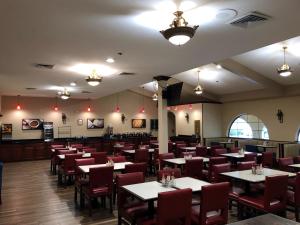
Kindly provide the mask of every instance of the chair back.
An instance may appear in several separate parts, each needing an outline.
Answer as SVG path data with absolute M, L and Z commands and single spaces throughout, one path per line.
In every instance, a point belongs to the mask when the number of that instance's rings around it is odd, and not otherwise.
M 176 224 L 190 225 L 191 223 L 191 217 L 192 195 L 192 190 L 190 189 L 181 189 L 183 190 L 178 190 L 160 193 L 158 195 L 157 218 L 157 225 Z M 182 221 L 182 223 L 178 223 L 178 221 Z
M 75 154 L 78 152 L 75 150 L 58 150 L 58 155 L 64 155 L 71 154 Z
M 207 155 L 207 148 L 204 146 L 197 146 L 196 149 L 196 154 L 197 156 L 206 157 Z
M 274 176 L 266 177 L 265 183 L 264 196 L 264 207 L 266 211 L 271 212 L 280 212 L 284 210 L 285 210 L 286 206 L 287 195 L 288 177 L 287 175 L 280 175 L 278 176 Z
M 230 153 L 238 153 L 240 149 L 241 148 L 235 147 L 234 147 L 230 149 Z
M 108 157 L 108 159 L 114 161 L 112 162 L 117 163 L 126 162 L 127 161 L 125 156 L 114 156 L 112 157 Z
M 66 172 L 70 171 L 74 171 L 75 173 L 75 159 L 78 159 L 82 158 L 82 154 L 66 154 L 65 157 L 65 159 L 63 163 L 63 170 Z
M 75 144 L 71 144 L 72 149 L 73 148 L 77 148 L 75 149 L 79 148 L 82 148 L 83 146 L 83 144 L 77 143 L 73 143 Z
M 163 160 L 164 159 L 171 159 L 175 158 L 174 153 L 161 153 L 163 154 L 159 154 L 159 163 L 160 169 L 163 169 L 164 168 L 166 164 Z
M 203 177 L 203 172 L 202 174 L 203 166 L 203 159 L 188 159 L 187 161 L 186 159 L 185 170 L 185 176 L 192 177 L 198 179 L 202 179 Z
M 292 157 L 288 157 L 284 158 L 279 158 L 278 161 L 279 169 L 285 171 L 292 171 L 292 169 L 288 167 L 290 166 L 289 165 L 295 164 L 294 163 L 294 161 Z
M 195 147 L 199 144 L 197 143 L 189 143 L 189 146 L 191 147 Z
M 256 161 L 257 154 L 255 153 L 251 153 L 253 152 L 245 154 L 244 155 L 244 159 L 243 160 L 244 162 L 249 161 Z
M 232 171 L 231 170 L 231 166 L 230 163 L 225 163 L 223 164 L 217 164 L 212 166 L 212 172 L 211 176 L 210 181 L 214 183 L 218 183 L 228 181 L 227 177 L 221 175 L 221 173 L 228 172 Z
M 173 151 L 173 143 L 172 142 L 168 142 L 168 153 L 172 153 Z
M 212 149 L 211 151 L 211 155 L 215 157 L 217 157 L 221 155 L 219 154 L 223 154 L 227 153 L 227 149 L 223 148 L 219 148 L 215 149 Z
M 125 168 L 124 173 L 131 173 L 138 172 L 142 172 L 144 175 L 145 176 L 147 172 L 147 164 L 145 163 L 132 163 L 134 164 L 129 164 L 125 165 Z
M 104 164 L 108 161 L 106 152 L 92 152 L 91 154 L 91 158 L 92 156 L 95 160 L 95 163 L 98 164 Z
M 119 210 L 124 208 L 124 207 L 128 202 L 128 197 L 132 196 L 130 194 L 130 193 L 121 188 L 122 186 L 135 184 L 139 183 L 143 183 L 145 181 L 143 173 L 139 172 L 134 172 L 136 173 L 132 173 L 118 174 L 116 176 L 116 180 L 117 198 L 117 206 Z
M 82 152 L 83 151 L 86 153 L 92 153 L 97 151 L 96 148 L 93 148 L 89 147 L 87 148 L 82 148 Z
M 213 165 L 220 164 L 228 163 L 227 162 L 227 158 L 225 157 L 211 157 L 209 161 L 208 174 L 208 179 L 211 180 L 212 176 L 212 169 Z
M 222 182 L 224 183 L 220 183 L 208 185 L 202 187 L 201 195 L 200 208 L 199 224 L 227 224 L 228 218 L 228 203 L 230 184 L 227 182 Z
M 295 183 L 296 181 L 295 189 L 295 193 L 294 197 L 295 205 L 298 207 L 300 207 L 300 172 L 298 172 L 296 176 L 296 180 Z
M 104 166 L 106 167 L 90 168 L 89 175 L 89 185 L 90 191 L 92 191 L 98 188 L 105 187 L 107 187 L 107 192 L 110 193 L 112 192 L 113 184 L 113 173 L 114 167 L 112 166 Z
M 87 165 L 91 165 L 95 164 L 95 159 L 93 158 L 82 158 L 78 159 L 75 159 L 75 178 L 77 181 L 82 173 L 80 169 L 79 170 L 79 166 Z
M 159 170 L 157 174 L 157 181 L 161 181 L 163 176 L 167 177 L 168 176 L 174 175 L 175 178 L 180 178 L 181 176 L 181 170 L 178 168 L 164 168 L 166 169 Z
M 274 153 L 269 151 L 265 152 L 263 152 L 262 155 L 262 163 L 263 167 L 267 167 L 272 168 L 273 166 L 274 160 L 275 156 L 274 158 Z
M 294 162 L 295 164 L 299 164 L 300 162 L 300 156 L 295 156 L 294 158 Z
M 149 154 L 148 149 L 138 149 L 140 150 L 136 150 L 135 153 L 135 162 L 138 163 L 140 162 L 147 163 L 149 162 Z
M 62 144 L 56 144 L 49 146 L 53 149 L 59 148 L 63 148 L 66 147 Z
M 252 166 L 257 163 L 254 161 L 247 161 L 245 162 L 238 162 L 237 166 L 237 170 L 247 170 L 252 169 Z

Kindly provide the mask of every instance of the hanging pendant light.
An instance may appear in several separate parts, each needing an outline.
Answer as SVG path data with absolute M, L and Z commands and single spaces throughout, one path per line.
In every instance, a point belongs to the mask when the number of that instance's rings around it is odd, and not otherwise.
M 115 112 L 119 113 L 120 112 L 119 101 L 119 94 L 117 94 L 116 97 L 116 101 Z
M 58 98 L 56 96 L 55 101 L 54 111 L 58 111 Z
M 18 95 L 17 98 L 17 104 L 16 108 L 17 110 L 21 110 L 20 99 L 20 95 Z
M 197 95 L 201 95 L 203 93 L 203 89 L 200 84 L 200 70 L 197 71 L 198 75 L 198 83 L 195 89 L 194 88 L 194 93 Z
M 284 59 L 283 64 L 280 68 L 277 69 L 278 74 L 283 77 L 287 77 L 291 75 L 292 73 L 292 71 L 288 64 L 286 64 L 286 51 L 287 47 L 285 45 L 283 48 L 284 55 Z
M 65 100 L 69 99 L 71 95 L 70 94 L 67 90 L 68 89 L 64 88 L 63 92 L 58 92 L 58 94 L 61 98 L 61 99 Z
M 183 12 L 184 11 L 176 11 L 175 13 L 174 11 L 175 18 L 170 26 L 170 28 L 159 32 L 168 40 L 173 44 L 178 46 L 183 45 L 189 41 L 193 37 L 198 26 L 189 27 L 188 24 L 182 16 Z
M 158 101 L 158 97 L 157 93 L 154 93 L 153 97 L 152 95 L 152 100 L 154 101 Z
M 98 76 L 96 70 L 94 69 L 91 74 L 91 75 L 86 78 L 87 83 L 92 86 L 96 86 L 100 84 L 102 80 L 102 77 Z
M 139 111 L 141 113 L 145 113 L 144 100 L 144 86 L 141 88 L 143 88 L 142 97 L 142 106 Z

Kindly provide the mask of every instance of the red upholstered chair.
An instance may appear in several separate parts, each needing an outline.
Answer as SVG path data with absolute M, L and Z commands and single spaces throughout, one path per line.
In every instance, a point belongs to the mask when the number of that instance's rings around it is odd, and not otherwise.
M 223 148 L 220 148 L 216 149 L 212 149 L 211 151 L 211 155 L 215 157 L 217 157 L 221 155 L 219 154 L 223 154 L 227 153 L 227 149 Z
M 92 152 L 91 154 L 91 158 L 92 156 L 95 160 L 95 163 L 98 164 L 104 164 L 108 161 L 107 156 L 108 155 L 104 152 Z
M 228 218 L 228 204 L 229 192 L 230 186 L 228 182 L 219 183 L 210 185 L 202 186 L 200 206 L 192 206 L 192 223 L 202 225 L 220 225 L 227 224 Z
M 202 147 L 197 146 L 196 149 L 196 155 L 199 156 L 203 157 L 207 157 L 207 148 L 204 146 L 200 146 Z
M 67 150 L 69 149 L 62 147 L 64 148 L 53 148 L 54 150 L 54 152 L 52 152 L 51 157 L 50 170 L 54 173 L 52 174 L 56 174 L 56 168 L 59 162 L 59 158 L 58 160 L 57 155 L 59 154 L 59 150 Z
M 243 162 L 244 160 L 244 162 L 249 161 L 255 161 L 256 163 L 256 159 L 257 155 L 256 153 L 246 153 L 248 154 L 244 154 Z
M 175 141 L 176 146 L 178 144 L 185 144 L 185 142 L 183 141 Z
M 189 143 L 189 146 L 191 147 L 195 147 L 199 144 L 197 143 Z
M 49 146 L 53 149 L 62 148 L 66 147 L 62 144 L 56 144 Z
M 185 172 L 184 175 L 190 177 L 192 177 L 198 179 L 203 179 L 203 159 L 188 159 L 190 160 L 186 160 L 185 168 Z
M 135 153 L 135 162 L 138 163 L 144 163 L 148 164 L 149 160 L 149 153 L 148 149 L 138 149 L 140 150 L 136 150 Z
M 182 148 L 187 146 L 187 144 L 183 143 L 179 143 L 181 144 L 176 144 L 175 155 L 176 157 L 180 157 L 181 153 L 183 152 Z
M 83 191 L 84 197 L 88 200 L 89 214 L 91 217 L 92 213 L 92 199 L 100 197 L 108 197 L 110 201 L 110 212 L 112 213 L 112 201 L 113 179 L 113 170 L 114 170 L 113 166 L 104 166 L 106 167 L 90 168 L 89 175 L 89 185 L 85 186 L 83 186 Z
M 294 161 L 292 157 L 287 157 L 285 158 L 279 158 L 278 161 L 279 169 L 284 171 L 291 172 L 293 171 L 292 168 L 291 168 L 288 166 L 294 164 Z
M 264 194 L 262 195 L 250 196 L 252 195 L 243 195 L 239 197 L 238 203 L 238 207 L 239 215 L 244 211 L 243 208 L 244 206 L 256 209 L 256 210 L 269 213 L 285 213 L 286 207 L 287 196 L 287 192 L 288 176 L 286 175 L 281 175 L 279 176 L 274 176 L 266 177 L 265 184 Z
M 144 225 L 175 225 L 179 224 L 186 225 L 191 225 L 191 216 L 192 194 L 192 189 L 183 189 L 181 190 L 177 190 L 159 193 L 158 196 L 157 211 L 157 215 L 155 219 L 149 220 L 142 223 Z
M 272 168 L 274 163 L 274 153 L 269 151 L 270 152 L 266 151 L 268 152 L 263 152 L 262 155 L 262 163 L 263 167 L 265 167 Z
M 144 203 L 139 201 L 133 201 L 132 199 L 132 195 L 128 194 L 130 193 L 121 188 L 123 187 L 122 186 L 135 184 L 144 182 L 144 177 L 143 173 L 139 172 L 134 173 L 119 174 L 116 176 L 117 196 L 118 219 L 118 225 L 122 225 L 122 220 L 124 219 L 132 224 L 136 224 L 137 219 L 147 214 L 148 208 L 147 204 Z
M 186 152 L 182 152 L 180 156 L 180 157 L 184 158 L 186 156 L 190 156 L 191 154 L 192 157 L 196 157 L 196 152 L 194 151 L 190 151 Z
M 161 153 L 163 154 L 159 154 L 158 165 L 158 170 L 163 169 L 166 165 L 166 163 L 162 160 L 167 159 L 171 159 L 175 158 L 174 153 Z
M 62 149 L 64 150 L 59 149 L 58 151 L 58 155 L 64 155 L 71 154 L 75 154 L 78 152 L 75 150 L 70 150 Z
M 257 163 L 254 161 L 247 161 L 245 162 L 238 162 L 237 165 L 237 170 L 247 170 L 252 169 L 252 166 Z
M 180 178 L 181 176 L 181 170 L 178 168 L 166 168 L 162 170 L 160 170 L 158 171 L 157 176 L 157 181 L 161 181 L 163 176 L 166 176 L 164 177 L 174 175 L 175 178 Z
M 62 165 L 60 166 L 59 171 L 59 183 L 61 179 L 66 181 L 66 177 L 70 177 L 69 178 L 70 181 L 75 174 L 75 159 L 77 159 L 82 158 L 82 154 L 66 154 Z M 62 179 L 60 178 L 61 176 L 62 178 Z
M 147 171 L 147 164 L 145 163 L 132 163 L 134 164 L 129 164 L 125 165 L 125 168 L 124 173 L 142 172 L 144 176 L 146 175 Z
M 92 148 L 88 147 L 90 148 L 82 148 L 82 152 L 83 151 L 86 153 L 92 153 L 97 151 L 96 148 Z
M 222 164 L 216 164 L 212 166 L 212 172 L 210 182 L 214 183 L 218 183 L 227 181 L 227 177 L 221 175 L 221 173 L 228 172 L 232 171 L 231 170 L 231 164 L 229 163 L 226 163 Z
M 96 164 L 95 163 L 95 159 L 93 158 L 87 158 L 83 159 L 75 159 L 75 181 L 74 200 L 76 204 L 77 202 L 77 192 L 79 192 L 80 196 L 80 202 L 82 206 L 83 195 L 82 192 L 82 188 L 83 186 L 88 184 L 88 179 L 86 179 L 81 175 L 83 175 L 80 169 L 79 170 L 79 166 L 88 165 Z
M 112 162 L 117 163 L 126 162 L 127 161 L 125 156 L 115 156 L 113 157 L 108 157 L 108 159 L 114 161 Z
M 173 143 L 172 142 L 168 142 L 168 153 L 173 153 L 173 149 L 174 151 L 173 147 Z
M 293 158 L 295 164 L 299 164 L 300 162 L 300 156 L 297 156 Z
M 230 153 L 238 153 L 240 149 L 241 148 L 234 147 L 230 149 Z
M 77 148 L 75 149 L 79 148 L 81 148 L 79 149 L 83 148 L 83 144 L 77 143 L 73 143 L 75 144 L 71 144 L 72 149 L 73 148 Z
M 206 179 L 206 180 L 210 180 L 211 178 L 212 170 L 212 166 L 218 164 L 222 164 L 227 163 L 227 158 L 225 157 L 211 157 L 209 163 L 208 170 L 203 170 L 203 174 Z
M 300 200 L 300 173 L 298 172 L 295 180 L 296 184 L 294 190 L 288 190 L 287 200 L 287 204 L 290 206 L 294 207 L 295 211 L 295 217 L 297 222 L 300 222 L 299 218 Z

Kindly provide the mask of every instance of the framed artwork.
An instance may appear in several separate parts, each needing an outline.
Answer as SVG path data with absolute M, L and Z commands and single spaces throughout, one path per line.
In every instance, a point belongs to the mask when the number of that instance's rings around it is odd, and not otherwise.
M 42 130 L 43 128 L 43 124 L 44 120 L 40 119 L 22 119 L 22 130 Z
M 132 128 L 146 128 L 146 119 L 132 119 Z
M 93 118 L 91 119 L 87 119 L 87 129 L 103 129 L 104 127 L 104 119 L 99 119 L 99 118 L 97 119 Z
M 77 125 L 80 126 L 84 125 L 83 124 L 83 119 L 78 119 L 77 121 Z
M 12 138 L 12 124 L 2 124 L 1 129 L 2 136 L 2 140 L 11 140 Z

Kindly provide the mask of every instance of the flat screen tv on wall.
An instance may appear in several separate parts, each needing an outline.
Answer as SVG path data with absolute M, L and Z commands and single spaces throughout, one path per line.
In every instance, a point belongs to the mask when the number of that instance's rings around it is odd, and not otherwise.
M 132 119 L 132 128 L 146 128 L 146 119 Z

